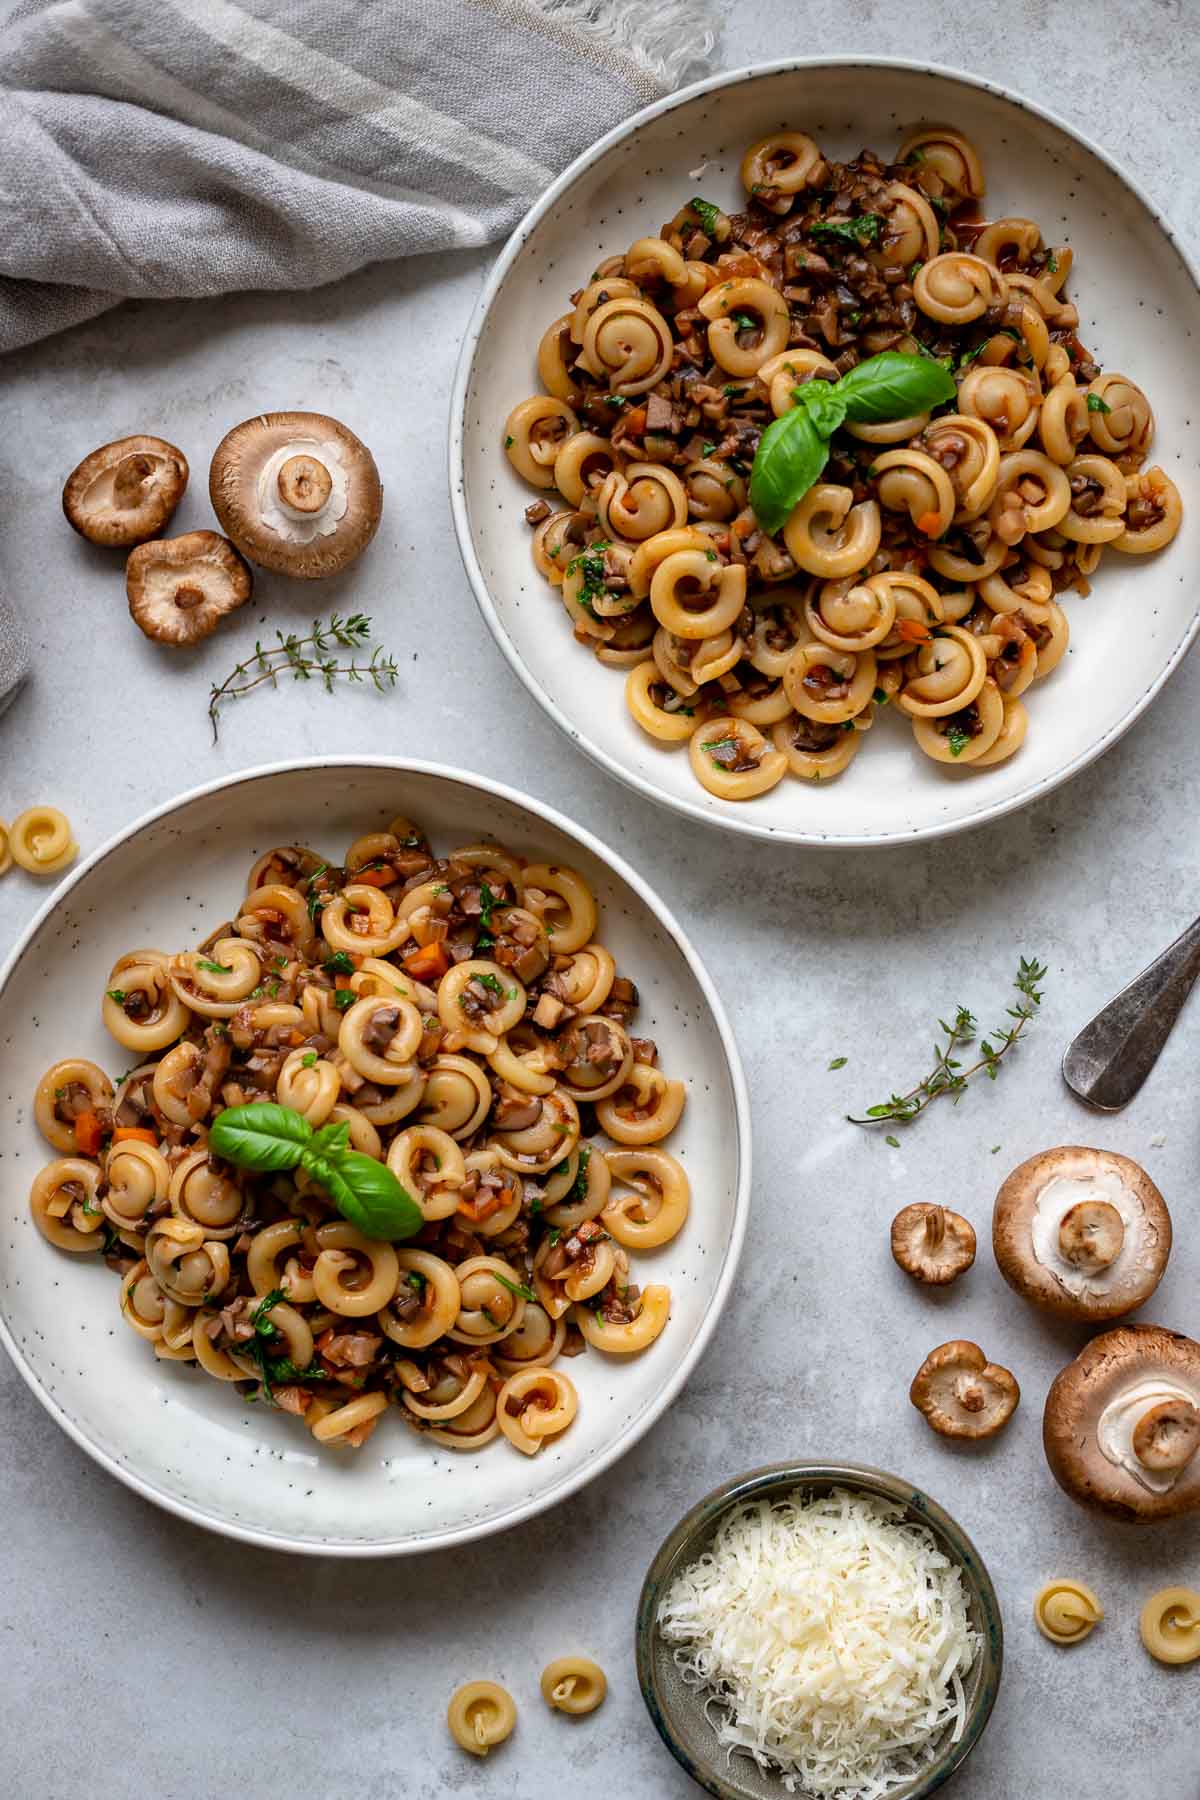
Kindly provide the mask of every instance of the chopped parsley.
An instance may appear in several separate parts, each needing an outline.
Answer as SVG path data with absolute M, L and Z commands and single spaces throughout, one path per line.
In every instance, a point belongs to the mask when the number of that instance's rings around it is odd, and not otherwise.
M 898 1138 L 891 1134 L 886 1137 L 885 1141 L 889 1146 L 899 1148 L 900 1146 Z
M 716 205 L 698 197 L 694 197 L 689 204 L 699 220 L 704 233 L 712 239 L 715 235 L 717 226 L 720 216 L 720 210 Z
M 318 1059 L 316 1051 L 309 1051 L 301 1058 L 301 1066 L 306 1069 L 314 1067 Z
M 718 768 L 724 767 L 717 753 L 726 750 L 738 750 L 737 740 L 731 736 L 727 736 L 721 739 L 705 741 L 701 748 L 710 754 L 710 758 Z
M 507 450 L 511 448 L 514 442 L 512 435 L 507 435 L 505 439 L 504 448 Z
M 740 331 L 744 330 L 748 331 L 758 329 L 758 321 L 752 316 L 742 311 L 729 315 L 736 328 Z
M 876 687 L 873 692 L 873 701 L 880 706 L 888 704 L 890 697 L 882 688 Z
M 833 1058 L 828 1065 L 828 1071 L 834 1071 L 839 1070 L 845 1066 L 848 1059 L 844 1056 Z
M 723 393 L 726 397 L 739 395 L 743 390 L 740 384 L 726 384 L 723 388 Z
M 419 1295 L 423 1295 L 426 1284 L 426 1277 L 418 1271 L 411 1271 L 407 1276 L 407 1284 Z
M 349 954 L 343 951 L 337 951 L 323 962 L 322 968 L 328 973 L 335 976 L 341 974 L 348 975 L 354 973 L 355 965 Z
M 490 973 L 475 975 L 473 979 L 481 986 L 500 996 L 504 991 L 498 978 Z
M 123 1006 L 128 996 L 125 990 L 117 989 L 106 990 L 106 996 L 119 1006 Z M 61 1093 L 63 1089 L 56 1092 Z M 206 966 L 202 964 L 199 966 Z
M 498 903 L 497 897 L 491 889 L 486 879 L 481 879 L 480 888 L 480 923 L 475 946 L 476 950 L 490 948 L 494 945 L 494 938 L 492 934 L 493 912 Z
M 881 215 L 874 213 L 864 213 L 852 218 L 842 218 L 819 220 L 810 227 L 810 236 L 847 243 L 856 248 L 867 244 L 878 245 L 883 221 Z
M 320 877 L 328 872 L 328 865 L 322 863 L 308 880 L 306 885 L 307 901 L 307 909 L 310 920 L 315 922 L 318 910 L 325 904 L 326 897 L 316 892 L 314 885 Z
M 948 746 L 953 757 L 958 757 L 971 741 L 971 734 L 960 726 L 952 723 L 946 734 Z
M 228 974 L 233 972 L 232 967 L 221 964 L 213 960 L 205 958 L 197 958 L 196 967 L 207 972 L 217 974 Z
M 587 1197 L 589 1182 L 589 1167 L 591 1152 L 589 1145 L 580 1148 L 576 1174 L 571 1187 L 565 1198 L 567 1204 L 582 1203 Z
M 706 458 L 712 455 L 717 447 L 715 442 L 710 441 L 702 444 L 701 449 L 702 456 Z
M 987 340 L 985 340 L 960 356 L 955 367 L 959 371 L 966 368 L 976 360 L 987 346 Z
M 339 1011 L 344 1011 L 354 1004 L 357 997 L 352 989 L 340 989 L 335 991 L 333 998 L 334 1003 Z
M 580 606 L 594 618 L 596 617 L 594 605 L 595 599 L 604 593 L 606 576 L 604 552 L 611 547 L 608 540 L 599 540 L 571 559 L 567 566 L 565 574 L 569 577 L 581 571 L 581 586 L 577 599 Z
M 1051 273 L 1058 273 L 1058 261 L 1053 251 L 1049 251 L 1046 256 L 1045 267 Z
M 265 1366 L 271 1381 L 278 1383 L 287 1383 L 297 1381 L 329 1380 L 329 1371 L 315 1362 L 305 1369 L 300 1369 L 288 1358 L 269 1360 Z
M 536 1303 L 537 1295 L 527 1284 L 511 1282 L 496 1270 L 489 1271 L 497 1282 L 511 1293 L 528 1301 Z
M 1111 412 L 1111 408 L 1100 395 L 1089 392 L 1086 399 L 1086 404 L 1088 412 L 1107 414 Z

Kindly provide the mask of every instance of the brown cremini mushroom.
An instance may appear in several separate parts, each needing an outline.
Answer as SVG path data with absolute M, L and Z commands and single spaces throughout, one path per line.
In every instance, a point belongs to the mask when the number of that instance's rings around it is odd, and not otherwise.
M 62 495 L 63 512 L 73 528 L 91 542 L 107 547 L 128 547 L 156 537 L 167 524 L 183 496 L 190 475 L 187 460 L 178 448 L 157 437 L 136 435 L 107 444 L 91 452 L 68 477 Z
M 382 511 L 382 487 L 371 451 L 346 427 L 328 416 L 306 412 L 282 412 L 250 418 L 230 431 L 215 451 L 210 471 L 210 498 L 222 528 L 245 556 L 267 569 L 305 579 L 323 578 L 343 570 L 361 554 L 376 532 Z
M 944 1436 L 978 1440 L 993 1436 L 1008 1422 L 1020 1399 L 1019 1385 L 1008 1368 L 988 1362 L 980 1346 L 966 1340 L 951 1340 L 932 1351 L 918 1371 L 910 1387 L 910 1398 L 932 1429 Z
M 213 531 L 196 531 L 171 539 L 158 540 L 139 546 L 129 555 L 125 574 L 130 613 L 142 631 L 156 641 L 174 645 L 191 645 L 207 637 L 225 615 L 243 604 L 251 595 L 253 580 L 251 571 L 231 543 Z
M 1043 1441 L 1048 1465 L 1061 1487 L 1080 1504 L 1126 1521 L 1150 1521 L 1200 1511 L 1200 1343 L 1159 1326 L 1136 1324 L 1117 1327 L 1093 1339 L 1056 1378 L 1047 1395 L 1043 1421 Z
M 916 1202 L 903 1208 L 894 1218 L 891 1228 L 891 1252 L 896 1263 L 916 1280 L 929 1285 L 947 1285 L 972 1265 L 976 1254 L 976 1236 L 971 1224 L 961 1215 L 934 1203 Z
M 1155 1290 L 1166 1267 L 1172 1240 L 1171 1220 L 1161 1193 L 1140 1165 L 1115 1152 L 1065 1145 L 1028 1159 L 1008 1176 L 997 1195 L 993 1217 L 993 1246 L 999 1269 L 1011 1286 L 1032 1304 L 1072 1319 L 1103 1321 L 1119 1317 L 1144 1304 Z

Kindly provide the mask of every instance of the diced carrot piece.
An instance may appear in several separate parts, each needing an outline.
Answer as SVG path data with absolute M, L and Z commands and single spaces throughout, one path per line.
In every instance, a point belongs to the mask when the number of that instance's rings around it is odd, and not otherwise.
M 142 1141 L 157 1147 L 158 1141 L 158 1134 L 149 1128 L 119 1127 L 114 1130 L 112 1135 L 114 1143 L 128 1141 Z
M 448 955 L 441 941 L 436 940 L 403 958 L 402 967 L 413 979 L 427 982 L 440 980 L 448 971 L 450 964 Z
M 479 1223 L 491 1217 L 511 1202 L 512 1197 L 511 1190 L 506 1188 L 496 1192 L 491 1192 L 485 1197 L 472 1200 L 460 1200 L 456 1210 L 472 1223 Z
M 932 635 L 927 625 L 918 620 L 900 619 L 895 626 L 896 635 L 904 642 L 919 645 L 931 642 Z
M 366 868 L 353 872 L 351 879 L 353 883 L 382 888 L 393 883 L 399 879 L 395 870 L 388 866 L 381 868 Z
M 94 1111 L 84 1111 L 75 1117 L 74 1126 L 75 1140 L 77 1148 L 86 1155 L 94 1155 L 99 1151 L 104 1134 L 99 1117 Z
M 289 1036 L 289 1043 L 294 1048 L 299 1048 L 304 1044 L 305 1038 L 303 1034 L 297 1030 L 293 1030 Z
M 940 535 L 940 514 L 934 511 L 928 511 L 920 516 L 916 522 L 917 528 L 922 534 L 928 537 L 934 537 Z
M 644 431 L 646 424 L 646 409 L 643 405 L 629 409 L 623 415 L 623 421 L 629 434 L 639 435 Z
M 341 1441 L 351 1447 L 358 1448 L 362 1445 L 375 1429 L 378 1419 L 377 1415 L 370 1418 L 349 1432 L 343 1434 Z

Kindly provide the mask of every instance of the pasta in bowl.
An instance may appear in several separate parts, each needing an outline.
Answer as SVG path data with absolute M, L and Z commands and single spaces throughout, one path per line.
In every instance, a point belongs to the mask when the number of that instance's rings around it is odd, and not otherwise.
M 898 67 L 812 63 L 728 77 L 648 114 L 584 159 L 532 213 L 494 276 L 459 375 L 463 415 L 452 445 L 460 538 L 484 613 L 529 687 L 608 768 L 659 800 L 738 830 L 804 841 L 872 843 L 946 830 L 1009 810 L 1099 753 L 1145 704 L 1195 635 L 1195 604 L 1179 590 L 1193 454 L 1178 370 L 1143 323 L 1147 278 L 1174 332 L 1199 323 L 1192 276 L 1121 176 L 1050 120 L 961 79 Z M 940 393 L 891 379 L 901 361 L 945 380 Z M 787 445 L 804 477 L 791 493 L 777 478 Z M 844 395 L 857 383 L 864 410 L 847 412 Z
M 84 869 L 14 962 L 5 996 L 10 1010 L 31 1004 L 67 1054 L 25 1085 L 10 1211 L 15 1247 L 0 1285 L 0 1327 L 37 1391 L 86 1446 L 153 1498 L 216 1527 L 305 1550 L 401 1551 L 498 1528 L 586 1480 L 661 1411 L 703 1342 L 737 1260 L 743 1204 L 741 1078 L 706 979 L 636 882 L 590 842 L 501 789 L 428 770 L 333 765 L 237 779 L 168 810 Z M 99 897 L 103 917 L 92 957 L 99 1034 L 46 947 Z M 299 1147 L 289 1159 L 258 1162 L 235 1140 L 265 1118 Z M 65 1386 L 53 1369 L 77 1333 L 91 1363 Z M 40 1332 L 53 1344 L 54 1364 L 39 1362 Z M 135 923 L 118 898 L 137 891 Z

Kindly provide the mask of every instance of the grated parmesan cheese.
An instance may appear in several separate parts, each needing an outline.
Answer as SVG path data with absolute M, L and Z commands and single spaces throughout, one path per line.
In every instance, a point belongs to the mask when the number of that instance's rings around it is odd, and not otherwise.
M 969 1624 L 961 1572 L 939 1547 L 930 1529 L 909 1519 L 902 1508 L 872 1496 L 837 1489 L 810 1499 L 798 1490 L 779 1502 L 760 1501 L 737 1508 L 721 1523 L 709 1551 L 675 1577 L 659 1608 L 659 1625 L 687 1684 L 707 1690 L 706 1712 L 729 1756 L 746 1753 L 763 1769 L 780 1773 L 788 1793 L 806 1792 L 825 1800 L 879 1800 L 920 1773 L 948 1734 L 956 1742 L 965 1724 L 964 1677 L 981 1643 Z

